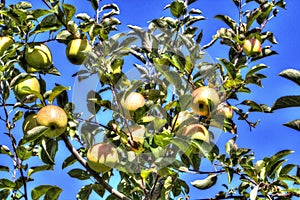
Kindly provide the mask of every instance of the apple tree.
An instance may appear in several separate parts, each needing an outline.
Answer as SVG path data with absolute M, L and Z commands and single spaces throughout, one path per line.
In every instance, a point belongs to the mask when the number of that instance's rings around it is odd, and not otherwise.
M 172 0 L 163 8 L 166 15 L 150 21 L 146 28 L 128 24 L 129 31 L 120 31 L 119 8 L 117 4 L 107 4 L 103 1 L 93 0 L 88 1 L 95 12 L 93 16 L 75 11 L 77 5 L 58 0 L 42 0 L 43 5 L 35 9 L 36 2 L 20 1 L 14 4 L 2 1 L 0 8 L 1 35 L 0 40 L 0 86 L 1 138 L 7 138 L 0 145 L 0 157 L 10 158 L 12 165 L 0 162 L 0 173 L 11 173 L 11 179 L 0 177 L 0 199 L 58 199 L 64 188 L 47 184 L 39 185 L 32 175 L 54 169 L 57 156 L 63 159 L 62 168 L 69 170 L 68 174 L 79 181 L 90 181 L 77 192 L 76 199 L 89 199 L 92 192 L 107 199 L 189 199 L 191 186 L 201 190 L 208 190 L 216 184 L 223 185 L 223 191 L 212 191 L 210 199 L 289 199 L 300 196 L 300 189 L 295 186 L 300 184 L 298 164 L 286 164 L 286 158 L 293 150 L 282 150 L 272 156 L 256 159 L 252 149 L 238 146 L 238 125 L 242 122 L 252 130 L 258 125 L 258 120 L 253 122 L 248 117 L 254 112 L 261 112 L 270 115 L 276 109 L 300 105 L 298 96 L 281 97 L 272 107 L 248 98 L 242 99 L 240 94 L 251 94 L 250 84 L 262 87 L 262 80 L 266 77 L 262 71 L 268 67 L 262 60 L 278 53 L 271 49 L 277 42 L 274 35 L 268 27 L 276 18 L 280 9 L 285 9 L 286 3 L 282 0 L 235 0 L 228 2 L 237 12 L 236 18 L 218 13 L 214 18 L 223 22 L 208 44 L 203 44 L 202 38 L 206 31 L 200 28 L 205 16 L 200 9 L 195 7 L 196 0 Z M 65 46 L 64 55 L 71 64 L 81 67 L 75 74 L 61 73 L 62 69 L 53 62 L 53 52 L 57 50 L 48 47 L 53 43 Z M 220 55 L 216 62 L 206 58 L 206 50 L 216 45 L 229 51 L 227 55 Z M 289 69 L 280 75 L 299 83 L 299 71 Z M 200 174 L 204 178 L 188 184 L 183 174 Z M 74 84 L 64 85 L 55 81 L 55 77 L 73 78 Z M 216 145 L 216 141 L 224 134 L 231 135 L 224 147 Z M 69 151 L 69 155 L 60 154 L 59 144 L 64 144 Z M 286 125 L 299 130 L 299 119 Z M 202 171 L 204 161 L 211 163 L 210 171 Z M 116 174 L 120 177 L 118 182 L 110 183 Z M 31 164 L 37 159 L 41 162 L 39 166 Z M 227 182 L 220 181 L 220 177 L 226 177 Z M 75 163 L 82 166 L 75 167 Z

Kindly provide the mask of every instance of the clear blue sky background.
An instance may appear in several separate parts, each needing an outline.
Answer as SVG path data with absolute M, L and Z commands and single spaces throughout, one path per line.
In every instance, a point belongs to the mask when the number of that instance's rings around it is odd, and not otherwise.
M 252 99 L 260 103 L 272 105 L 277 98 L 286 95 L 300 94 L 299 87 L 287 80 L 278 76 L 278 73 L 287 68 L 291 68 L 300 69 L 299 58 L 299 49 L 300 43 L 299 39 L 300 31 L 299 13 L 300 1 L 296 0 L 287 0 L 287 10 L 281 10 L 278 16 L 267 25 L 266 30 L 273 31 L 279 43 L 272 48 L 280 54 L 260 61 L 271 67 L 263 71 L 269 77 L 263 81 L 264 88 L 252 87 L 253 91 L 252 95 L 247 95 L 241 96 L 241 99 Z M 280 125 L 286 122 L 299 118 L 299 108 L 291 108 L 289 109 L 279 110 L 272 114 L 265 114 L 257 113 L 251 114 L 251 119 L 255 120 L 260 118 L 261 122 L 251 133 L 246 123 L 237 121 L 239 137 L 238 142 L 239 146 L 253 149 L 256 159 L 262 159 L 266 156 L 270 156 L 282 149 L 290 149 L 295 150 L 295 153 L 289 156 L 289 162 L 299 164 L 300 152 L 300 133 Z M 169 15 L 169 11 L 163 11 L 163 7 L 172 1 L 166 0 L 103 0 L 101 4 L 112 3 L 116 3 L 119 7 L 121 11 L 119 18 L 123 25 L 119 27 L 119 31 L 126 31 L 129 24 L 144 27 L 148 26 L 148 21 L 165 15 Z M 57 185 L 64 189 L 60 199 L 75 199 L 76 194 L 82 185 L 90 183 L 89 181 L 83 182 L 70 178 L 67 173 L 72 168 L 61 169 L 61 165 L 65 156 L 70 154 L 62 142 L 59 147 L 60 152 L 56 158 L 56 163 L 55 170 L 33 175 L 35 182 L 29 183 L 29 189 L 35 186 L 36 182 L 43 184 L 50 184 Z M 204 35 L 202 44 L 208 43 L 219 28 L 226 26 L 220 21 L 213 18 L 216 14 L 225 14 L 235 18 L 237 17 L 237 11 L 231 0 L 200 0 L 192 5 L 203 11 L 203 15 L 209 19 L 198 23 L 199 28 L 204 29 Z M 48 44 L 52 51 L 55 65 L 57 66 L 63 75 L 63 77 L 50 76 L 53 82 L 48 84 L 56 82 L 73 87 L 74 79 L 70 76 L 80 68 L 72 65 L 68 62 L 65 56 L 65 45 L 53 42 Z M 191 187 L 191 199 L 210 197 L 214 195 L 220 188 L 222 181 L 227 184 L 226 179 L 220 179 L 217 185 L 210 190 L 206 191 L 200 191 Z M 65 0 L 65 3 L 71 3 L 76 5 L 77 9 L 77 13 L 85 12 L 93 16 L 93 10 L 88 1 L 80 0 Z M 223 57 L 227 56 L 227 48 L 217 45 L 207 50 L 212 58 Z M 217 144 L 222 148 L 227 140 L 233 136 L 228 133 L 223 133 Z M 11 161 L 4 156 L 0 156 L 0 165 L 6 164 L 12 165 Z M 14 133 L 18 138 L 22 136 L 21 128 L 19 124 Z M 1 143 L 10 146 L 6 136 L 1 135 Z M 44 7 L 41 2 L 31 0 L 34 7 Z M 193 176 L 184 177 L 189 182 L 203 176 Z M 1 123 L 0 130 L 0 134 L 4 133 L 4 124 Z M 11 178 L 7 174 L 0 172 L 0 177 L 4 177 Z M 8 4 L 18 1 L 7 1 Z M 35 160 L 36 164 L 40 163 L 36 158 Z M 0 110 L 1 117 L 4 111 Z M 96 199 L 95 196 L 90 199 Z M 231 102 L 234 104 L 238 102 Z

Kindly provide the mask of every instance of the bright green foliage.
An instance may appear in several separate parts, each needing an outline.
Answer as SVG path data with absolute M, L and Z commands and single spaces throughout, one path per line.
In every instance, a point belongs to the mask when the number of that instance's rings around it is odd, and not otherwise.
M 292 188 L 288 183 L 300 184 L 300 171 L 295 164 L 286 164 L 287 158 L 293 151 L 284 149 L 272 156 L 256 160 L 251 149 L 239 147 L 237 143 L 238 130 L 234 120 L 243 120 L 251 129 L 256 127 L 260 121 L 251 122 L 248 117 L 253 112 L 270 113 L 278 109 L 299 106 L 300 96 L 287 96 L 279 98 L 272 107 L 251 99 L 239 100 L 238 93 L 251 93 L 250 85 L 263 86 L 262 80 L 268 77 L 261 71 L 268 68 L 267 64 L 259 63 L 263 58 L 277 54 L 266 42 L 277 44 L 274 34 L 264 29 L 278 13 L 278 9 L 285 8 L 285 2 L 281 0 L 233 0 L 232 6 L 238 10 L 238 18 L 220 14 L 215 16 L 215 20 L 221 20 L 225 27 L 219 28 L 209 44 L 202 44 L 202 38 L 206 30 L 199 30 L 200 22 L 205 19 L 200 9 L 191 7 L 196 0 L 173 0 L 164 8 L 169 14 L 160 18 L 151 20 L 147 30 L 129 24 L 130 33 L 117 32 L 117 26 L 122 23 L 116 18 L 120 11 L 116 4 L 103 4 L 98 0 L 89 0 L 95 12 L 91 17 L 86 13 L 77 13 L 75 6 L 58 0 L 42 0 L 47 9 L 33 9 L 29 2 L 20 2 L 14 5 L 1 5 L 0 9 L 1 35 L 12 36 L 15 42 L 0 55 L 0 94 L 1 126 L 6 127 L 6 132 L 0 134 L 11 141 L 11 145 L 0 144 L 0 155 L 10 157 L 13 161 L 11 166 L 6 163 L 0 166 L 0 172 L 19 171 L 18 176 L 10 179 L 0 178 L 0 199 L 41 199 L 58 199 L 63 189 L 53 185 L 40 185 L 34 182 L 33 174 L 54 169 L 55 158 L 60 152 L 58 148 L 59 142 L 63 142 L 71 153 L 66 156 L 61 168 L 70 168 L 67 174 L 79 181 L 92 181 L 78 190 L 77 199 L 88 199 L 93 192 L 104 198 L 106 190 L 111 193 L 106 199 L 143 199 L 148 200 L 187 199 L 190 191 L 189 184 L 181 178 L 181 173 L 202 174 L 204 178 L 190 183 L 202 191 L 220 183 L 220 176 L 227 174 L 228 184 L 223 184 L 225 189 L 216 194 L 214 198 L 255 198 L 281 199 L 300 196 L 299 188 Z M 51 88 L 46 84 L 51 75 L 66 77 L 70 74 L 61 74 L 55 63 L 43 70 L 31 71 L 25 60 L 25 47 L 33 43 L 58 42 L 65 46 L 74 39 L 88 40 L 93 52 L 83 52 L 84 56 L 89 58 L 81 69 L 71 76 L 81 81 L 87 80 L 93 75 L 97 75 L 99 88 L 89 90 L 85 102 L 90 115 L 85 119 L 78 113 L 74 112 L 76 99 L 69 99 L 68 93 L 73 91 L 70 87 L 57 84 Z M 16 137 L 15 123 L 21 123 L 27 115 L 49 104 L 55 104 L 64 109 L 68 117 L 67 130 L 58 138 L 49 138 L 44 135 L 48 127 L 38 126 L 30 130 L 21 139 Z M 94 144 L 99 133 L 104 137 L 104 142 L 116 146 L 120 160 L 113 169 L 100 173 L 94 171 L 86 164 L 86 155 L 90 147 Z M 190 104 L 193 100 L 192 93 L 196 88 L 206 85 L 215 89 L 223 103 L 232 107 L 237 118 L 227 119 L 217 114 L 218 107 L 208 98 L 209 116 L 200 116 L 191 112 Z M 23 102 L 9 102 L 15 99 L 11 88 L 31 73 L 35 73 L 41 87 L 36 100 L 27 104 Z M 227 57 L 220 56 L 217 63 L 204 62 L 205 50 L 218 42 L 229 50 Z M 209 131 L 209 141 L 205 140 L 181 137 L 189 124 L 200 124 Z M 133 112 L 124 109 L 123 103 L 131 92 L 139 92 L 147 101 Z M 243 54 L 243 40 L 255 38 L 262 42 L 262 52 L 250 56 Z M 217 145 L 212 127 L 233 136 L 223 148 Z M 128 57 L 134 58 L 134 68 L 140 75 L 140 79 L 132 79 L 124 72 Z M 290 69 L 284 71 L 279 75 L 300 85 L 300 71 Z M 208 172 L 200 171 L 202 162 L 205 158 L 215 166 Z M 137 125 L 142 128 L 143 142 L 140 137 L 136 140 L 131 132 Z M 120 182 L 114 184 L 115 190 L 108 183 L 115 173 L 120 174 Z M 300 119 L 284 124 L 289 127 L 300 130 Z M 111 118 L 108 123 L 98 122 L 97 115 L 106 115 Z M 189 112 L 180 124 L 176 123 L 179 112 Z M 44 163 L 39 166 L 30 166 L 31 159 L 39 159 Z M 26 191 L 27 185 L 31 180 L 36 185 L 32 191 Z M 254 5 L 252 10 L 245 10 L 248 3 Z M 39 40 L 40 34 L 47 38 L 44 42 Z M 82 168 L 74 167 L 75 162 L 81 163 Z M 232 182 L 236 183 L 236 188 L 229 188 Z M 113 98 L 107 98 L 108 92 Z

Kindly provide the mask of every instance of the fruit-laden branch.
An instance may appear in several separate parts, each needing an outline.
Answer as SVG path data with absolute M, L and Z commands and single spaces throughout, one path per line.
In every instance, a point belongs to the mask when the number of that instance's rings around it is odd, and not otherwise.
M 116 190 L 110 185 L 106 182 L 94 171 L 88 166 L 86 161 L 85 160 L 77 151 L 72 145 L 67 137 L 63 135 L 62 137 L 68 149 L 75 157 L 80 163 L 83 167 L 85 167 L 90 174 L 108 191 L 113 195 L 120 199 L 125 200 L 131 200 L 123 194 Z

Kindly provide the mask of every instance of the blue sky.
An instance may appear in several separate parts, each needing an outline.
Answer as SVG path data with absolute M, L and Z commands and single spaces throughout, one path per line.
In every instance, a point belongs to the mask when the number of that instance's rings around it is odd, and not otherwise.
M 279 44 L 272 47 L 280 54 L 260 61 L 271 67 L 263 71 L 269 77 L 263 81 L 264 88 L 252 87 L 253 94 L 247 95 L 243 95 L 240 99 L 252 99 L 260 103 L 272 105 L 276 99 L 282 96 L 287 95 L 299 94 L 300 90 L 295 84 L 285 79 L 278 76 L 278 73 L 287 68 L 291 68 L 300 69 L 299 60 L 299 52 L 300 42 L 298 38 L 300 34 L 299 10 L 300 6 L 300 1 L 296 0 L 289 0 L 287 3 L 287 10 L 281 10 L 278 16 L 267 25 L 266 30 L 270 30 L 274 33 Z M 299 118 L 300 108 L 291 108 L 276 111 L 272 114 L 254 113 L 250 115 L 252 120 L 260 119 L 260 124 L 251 133 L 245 122 L 237 121 L 239 137 L 238 138 L 238 145 L 247 148 L 252 148 L 255 153 L 257 159 L 263 159 L 264 156 L 270 156 L 282 149 L 290 149 L 295 150 L 295 153 L 289 156 L 289 162 L 299 164 L 300 150 L 300 133 L 281 125 L 284 123 Z M 130 0 L 126 1 L 122 0 L 103 0 L 101 4 L 112 3 L 116 3 L 119 7 L 121 12 L 119 18 L 122 24 L 119 28 L 120 31 L 127 31 L 127 25 L 136 25 L 142 27 L 147 27 L 148 23 L 151 19 L 158 18 L 164 15 L 169 15 L 169 11 L 163 11 L 163 7 L 172 1 L 166 0 Z M 237 17 L 237 11 L 231 0 L 217 0 L 213 1 L 207 0 L 200 0 L 192 5 L 194 7 L 200 9 L 208 20 L 198 23 L 199 27 L 204 30 L 204 34 L 202 44 L 208 43 L 219 28 L 224 27 L 224 23 L 212 17 L 218 14 L 225 14 L 235 18 Z M 57 164 L 54 171 L 34 175 L 35 180 L 41 184 L 52 184 L 61 186 L 64 190 L 61 195 L 61 199 L 74 199 L 77 192 L 83 183 L 69 177 L 67 173 L 71 168 L 61 170 L 62 159 L 59 155 L 70 155 L 62 142 L 60 143 L 58 155 L 56 159 Z M 67 60 L 64 53 L 65 45 L 54 43 L 48 43 L 49 46 L 52 51 L 54 62 L 64 76 L 60 77 L 51 76 L 52 81 L 67 85 L 73 86 L 74 80 L 71 75 L 78 71 L 79 67 L 71 65 Z M 86 12 L 93 16 L 93 10 L 87 1 L 79 0 L 65 0 L 65 3 L 71 3 L 77 5 L 77 13 Z M 221 188 L 215 185 L 211 190 L 202 192 L 191 187 L 191 199 L 210 197 L 216 193 Z M 207 51 L 212 58 L 223 57 L 227 57 L 227 47 L 217 45 L 207 50 Z M 233 136 L 228 133 L 224 133 L 220 138 L 217 144 L 222 148 L 227 140 Z M 8 166 L 13 163 L 0 155 L 0 165 L 9 162 Z M 22 137 L 21 129 L 19 124 L 15 131 L 16 137 Z M 6 136 L 1 136 L 1 143 L 10 146 Z M 194 176 L 185 177 L 188 182 L 203 177 Z M 42 5 L 32 0 L 34 8 Z M 0 135 L 4 132 L 3 122 L 0 127 Z M 10 177 L 0 171 L 0 177 Z M 32 188 L 36 183 L 30 183 L 28 187 Z M 221 180 L 218 184 L 220 186 L 222 181 L 226 184 L 226 180 Z M 4 111 L 0 110 L 1 117 Z M 40 163 L 36 158 L 35 163 Z M 238 103 L 232 101 L 232 105 Z

